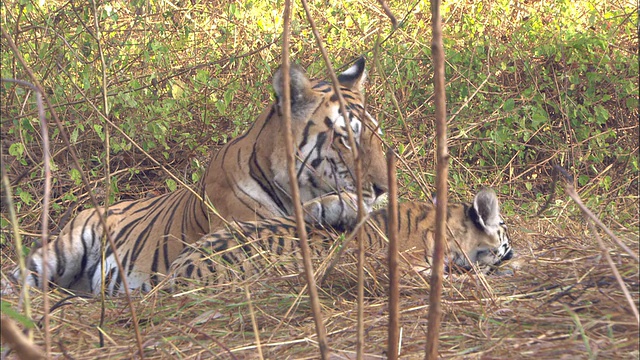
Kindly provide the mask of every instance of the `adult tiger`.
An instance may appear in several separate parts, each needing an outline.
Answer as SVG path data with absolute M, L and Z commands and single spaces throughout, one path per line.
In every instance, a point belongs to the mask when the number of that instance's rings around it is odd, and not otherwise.
M 242 222 L 208 235 L 182 251 L 171 267 L 172 281 L 175 285 L 192 283 L 197 286 L 229 283 L 250 278 L 256 278 L 268 272 L 278 278 L 299 280 L 297 276 L 303 272 L 302 258 L 299 250 L 296 223 L 292 217 L 266 219 L 258 222 Z M 513 254 L 506 226 L 500 215 L 499 202 L 494 191 L 487 188 L 477 193 L 472 203 L 449 203 L 447 210 L 447 241 L 448 255 L 446 262 L 448 267 L 469 270 L 474 264 L 485 274 L 503 261 L 511 259 Z M 424 269 L 432 252 L 435 229 L 435 206 L 429 203 L 405 202 L 398 205 L 398 249 L 411 264 Z M 316 209 L 310 209 L 310 213 L 323 214 L 317 221 L 308 220 L 309 244 L 316 264 L 326 260 L 335 243 L 327 232 L 315 225 L 336 225 L 341 229 L 355 223 L 356 211 L 342 211 L 340 218 L 330 215 L 342 209 L 343 200 L 337 202 L 338 196 L 324 198 L 316 204 Z M 388 228 L 387 209 L 371 212 L 363 233 L 367 255 L 378 253 L 386 248 L 385 234 Z M 332 223 L 332 219 L 338 219 L 340 223 Z
M 369 205 L 386 190 L 387 182 L 385 160 L 377 122 L 364 110 L 362 88 L 365 77 L 365 62 L 363 58 L 337 77 L 349 116 L 348 122 L 340 113 L 338 99 L 331 84 L 324 81 L 310 81 L 301 67 L 293 65 L 290 71 L 292 130 L 297 155 L 296 168 L 302 202 L 307 202 L 321 195 L 341 190 L 354 191 L 354 160 L 348 144 L 346 125 L 351 126 L 362 158 L 365 201 Z M 199 195 L 214 206 L 220 216 L 229 220 L 244 221 L 291 215 L 293 211 L 286 162 L 281 102 L 284 86 L 279 69 L 272 78 L 277 100 L 263 112 L 247 132 L 229 142 L 215 154 L 196 190 Z M 223 225 L 222 219 L 209 211 L 205 203 L 187 189 L 181 189 L 171 193 L 150 199 L 121 202 L 108 207 L 107 228 L 113 239 L 126 276 L 129 288 L 147 291 L 161 281 L 172 263 L 184 247 Z M 105 211 L 101 208 L 84 210 L 64 228 L 48 248 L 48 279 L 55 285 L 77 291 L 99 293 L 102 285 L 101 247 L 104 231 L 98 216 Z M 105 289 L 108 294 L 122 293 L 123 289 L 112 247 L 106 248 Z M 42 283 L 43 251 L 41 247 L 28 258 L 27 265 L 30 272 L 26 279 L 29 285 L 38 286 Z M 13 272 L 13 279 L 20 279 L 19 269 Z

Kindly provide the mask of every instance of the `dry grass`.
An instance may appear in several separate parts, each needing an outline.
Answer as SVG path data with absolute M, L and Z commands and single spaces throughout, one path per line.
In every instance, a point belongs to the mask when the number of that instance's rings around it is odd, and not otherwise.
M 508 275 L 486 275 L 487 288 L 483 286 L 476 275 L 461 275 L 445 280 L 443 298 L 443 316 L 440 339 L 440 355 L 444 358 L 464 359 L 541 358 L 599 358 L 638 359 L 638 326 L 608 266 L 582 223 L 567 219 L 564 230 L 549 226 L 545 219 L 517 225 L 511 234 L 518 255 Z M 146 357 L 153 359 L 170 358 L 213 358 L 234 359 L 257 358 L 256 340 L 244 286 L 239 284 L 235 288 L 211 289 L 174 296 L 160 292 L 137 299 L 135 306 L 140 319 Z M 108 301 L 104 330 L 105 346 L 100 349 L 98 330 L 100 303 L 97 299 L 75 298 L 63 301 L 64 295 L 57 291 L 50 297 L 61 304 L 52 314 L 53 356 L 78 359 L 130 358 L 138 351 L 124 300 L 116 298 Z M 248 284 L 264 358 L 318 358 L 318 350 L 308 297 L 299 295 L 300 287 L 290 287 L 264 278 Z M 322 286 L 320 299 L 329 342 L 334 358 L 353 358 L 356 338 L 355 277 L 354 268 L 348 259 Z M 401 358 L 423 358 L 425 349 L 428 302 L 427 280 L 420 275 L 405 272 L 402 278 L 400 300 L 402 336 Z M 370 281 L 365 313 L 365 350 L 370 359 L 384 358 L 387 335 L 387 302 L 383 287 L 386 281 Z M 614 250 L 613 256 L 626 284 L 638 304 L 638 264 Z M 634 251 L 638 251 L 637 232 L 623 231 L 619 234 Z M 41 309 L 42 296 L 37 294 L 33 300 L 34 309 Z M 17 297 L 2 297 L 14 306 L 18 306 Z M 43 344 L 42 333 L 35 332 L 35 343 Z

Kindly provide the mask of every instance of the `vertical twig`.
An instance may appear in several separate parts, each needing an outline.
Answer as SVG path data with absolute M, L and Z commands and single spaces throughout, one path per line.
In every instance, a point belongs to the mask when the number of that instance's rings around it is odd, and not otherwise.
M 263 360 L 264 359 L 262 351 L 260 337 L 259 328 L 256 321 L 255 314 L 251 297 L 247 283 L 245 283 L 245 292 L 249 308 L 252 325 L 255 336 L 256 346 L 258 353 L 258 359 Z
M 4 164 L 0 165 L 0 171 L 2 179 L 2 183 L 5 191 L 6 203 L 9 213 L 9 218 L 13 231 L 16 254 L 18 258 L 18 264 L 22 278 L 22 284 L 26 283 L 27 274 L 23 250 L 21 234 L 18 226 L 18 222 L 13 201 L 13 195 Z M 28 286 L 22 286 L 20 298 L 21 298 L 23 302 L 25 316 L 31 320 L 31 306 L 28 288 Z M 33 339 L 33 333 L 28 329 L 27 335 L 30 341 Z M 0 159 L 4 159 L 3 147 L 0 146 Z
M 54 120 L 65 145 L 69 150 L 73 163 L 79 171 L 82 182 L 93 206 L 97 209 L 100 207 L 91 190 L 90 185 L 85 173 L 81 169 L 76 150 L 71 144 L 65 129 L 48 97 L 44 96 L 43 88 L 39 81 L 22 56 L 22 55 L 12 39 L 5 30 L 5 27 L 0 27 L 0 32 L 7 42 L 12 51 L 33 83 L 36 88 L 43 94 L 43 98 L 51 115 Z M 117 251 L 113 251 L 113 254 L 125 292 L 125 294 L 131 314 L 140 357 L 144 358 L 143 347 L 136 314 L 131 298 L 125 271 L 121 263 Z M 115 250 L 116 248 L 114 241 L 110 233 L 107 231 L 108 227 L 104 217 L 99 216 L 100 222 L 107 236 L 110 246 Z
M 42 93 L 36 90 L 36 95 L 43 145 L 43 156 L 45 180 L 43 199 L 42 222 L 42 246 L 47 250 L 49 237 L 48 230 L 49 208 L 51 188 L 51 172 L 50 165 L 51 159 L 48 130 L 48 125 L 45 116 L 44 107 L 42 101 Z M 51 340 L 49 324 L 49 309 L 48 286 L 48 281 L 44 280 L 42 284 L 43 290 L 43 310 L 44 324 L 45 346 L 45 353 L 48 359 L 51 353 Z M 49 263 L 47 251 L 43 251 L 42 259 L 45 264 Z M 47 279 L 47 266 L 42 266 L 43 279 Z
M 105 118 L 109 117 L 108 95 L 107 90 L 106 67 L 102 46 L 100 30 L 98 22 L 98 10 L 95 1 L 92 2 L 94 13 L 95 41 L 96 41 L 101 62 L 102 74 L 102 93 Z M 103 215 L 105 223 L 108 212 L 110 193 L 110 146 L 109 141 L 110 139 L 109 124 L 105 122 L 104 130 L 105 164 L 105 190 L 104 213 Z M 103 328 L 106 311 L 105 280 L 106 274 L 103 270 L 101 273 L 101 297 L 100 295 L 101 309 L 100 318 L 98 327 L 101 329 Z M 107 239 L 104 235 L 101 240 L 101 246 L 100 253 L 102 269 L 106 269 L 106 248 Z M 103 333 L 99 330 L 100 347 L 104 346 L 104 338 Z
M 441 318 L 441 305 L 440 301 L 442 286 L 444 247 L 446 232 L 447 192 L 448 162 L 446 108 L 445 85 L 444 56 L 440 8 L 440 0 L 431 0 L 432 24 L 432 52 L 434 67 L 434 79 L 437 151 L 436 191 L 437 191 L 435 240 L 433 256 L 432 273 L 430 282 L 431 290 L 429 296 L 428 326 L 425 359 L 430 360 L 436 360 L 438 352 L 438 345 L 439 329 Z
M 2 79 L 2 81 L 15 83 L 24 86 L 28 87 L 35 93 L 41 130 L 41 135 L 43 143 L 43 160 L 45 181 L 44 186 L 43 205 L 41 225 L 42 229 L 41 237 L 42 239 L 42 246 L 46 249 L 48 246 L 48 219 L 51 184 L 51 176 L 50 163 L 51 159 L 48 132 L 48 125 L 46 121 L 42 94 L 38 88 L 32 84 L 24 81 L 9 79 Z M 51 343 L 49 327 L 49 309 L 48 286 L 48 281 L 43 281 L 42 287 L 43 297 L 43 314 L 45 346 L 46 357 L 50 357 Z M 16 247 L 20 247 L 18 252 L 19 262 L 21 262 L 20 267 L 23 275 L 23 279 L 26 279 L 27 274 L 22 253 L 22 248 L 21 241 L 16 241 Z M 42 278 L 47 279 L 48 266 L 42 266 Z M 42 259 L 44 264 L 48 263 L 47 251 L 43 251 Z M 6 187 L 9 191 L 9 185 L 7 181 Z M 7 191 L 7 196 L 11 193 Z
M 358 302 L 357 315 L 357 334 L 356 357 L 359 360 L 363 358 L 364 336 L 364 261 L 365 258 L 364 249 L 363 228 L 358 229 L 358 258 L 357 267 L 358 287 L 357 304 Z M 308 21 L 311 26 L 316 42 L 321 53 L 331 79 L 334 91 L 338 98 L 340 111 L 345 121 L 350 118 L 346 108 L 345 102 L 340 90 L 340 84 L 324 47 L 323 42 L 312 17 L 306 0 L 301 0 Z M 355 162 L 356 192 L 358 203 L 357 219 L 360 223 L 365 216 L 364 211 L 362 183 L 362 177 L 361 160 L 359 156 L 358 147 L 353 134 L 352 129 L 350 125 L 346 126 L 349 142 Z
M 326 331 L 324 325 L 315 281 L 310 252 L 300 199 L 297 177 L 294 165 L 295 164 L 291 122 L 290 64 L 289 54 L 290 34 L 291 0 L 285 0 L 284 18 L 282 63 L 283 87 L 282 112 L 285 125 L 285 138 L 287 165 L 291 187 L 291 194 L 293 203 L 305 273 L 310 297 L 311 306 L 317 334 L 321 357 L 324 360 L 329 358 L 329 350 L 326 339 Z
M 387 358 L 390 360 L 398 359 L 399 353 L 399 287 L 398 258 L 398 245 L 397 247 L 398 231 L 397 227 L 398 221 L 397 190 L 396 165 L 396 159 L 393 149 L 390 148 L 387 152 L 387 163 L 389 194 L 389 200 L 387 208 L 388 227 L 387 225 L 389 244 L 388 255 L 389 277 L 390 281 L 389 288 L 389 313 Z
M 586 207 L 577 193 L 571 182 L 571 177 L 564 168 L 557 166 L 554 169 L 554 182 L 553 189 L 555 189 L 555 182 L 559 173 L 564 177 L 565 183 L 565 189 L 568 195 L 571 197 L 581 210 L 590 230 L 593 234 L 604 256 L 629 304 L 632 312 L 636 318 L 636 322 L 640 324 L 640 314 L 631 295 L 611 257 L 608 250 L 597 231 L 594 223 L 602 227 L 604 231 L 612 237 L 614 237 L 611 231 Z M 636 259 L 638 258 L 636 254 L 632 253 L 629 248 L 629 253 Z M 623 243 L 616 238 L 619 245 Z
M 378 0 L 378 2 L 381 6 L 386 15 L 388 16 L 392 24 L 394 30 L 395 29 L 398 27 L 398 23 L 397 20 L 388 6 L 384 0 Z

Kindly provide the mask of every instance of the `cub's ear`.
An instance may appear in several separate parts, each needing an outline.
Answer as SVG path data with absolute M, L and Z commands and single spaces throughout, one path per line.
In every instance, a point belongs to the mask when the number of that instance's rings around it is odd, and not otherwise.
M 493 232 L 493 228 L 499 226 L 501 221 L 499 211 L 499 201 L 494 191 L 489 188 L 484 188 L 474 197 L 473 205 L 478 215 L 478 221 L 487 233 Z
M 312 91 L 311 84 L 303 68 L 296 64 L 291 64 L 289 71 L 290 87 L 290 91 L 292 106 L 292 113 L 295 113 L 298 106 L 308 97 L 310 92 Z M 282 100 L 284 97 L 284 83 L 282 69 L 280 66 L 273 77 L 273 87 L 277 97 L 279 107 L 282 105 Z
M 352 66 L 340 74 L 338 76 L 338 80 L 341 85 L 353 90 L 360 91 L 363 87 L 366 78 L 365 61 L 365 57 L 360 57 Z

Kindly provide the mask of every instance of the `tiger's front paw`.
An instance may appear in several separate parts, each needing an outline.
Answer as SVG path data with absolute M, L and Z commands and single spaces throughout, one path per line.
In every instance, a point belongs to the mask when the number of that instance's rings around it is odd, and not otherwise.
M 322 196 L 306 203 L 304 207 L 305 213 L 305 222 L 312 225 L 319 226 L 330 226 L 340 231 L 345 231 L 353 229 L 357 222 L 357 195 L 347 192 L 339 192 L 341 193 Z M 371 207 L 365 204 L 364 212 L 369 214 Z

